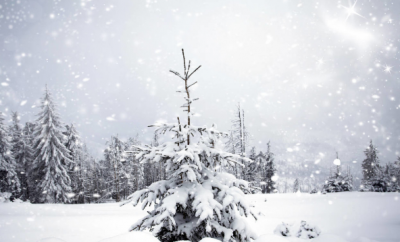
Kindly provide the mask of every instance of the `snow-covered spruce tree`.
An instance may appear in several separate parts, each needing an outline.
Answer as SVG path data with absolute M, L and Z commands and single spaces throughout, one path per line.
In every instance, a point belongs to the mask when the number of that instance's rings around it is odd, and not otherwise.
M 68 169 L 68 174 L 70 178 L 71 182 L 71 187 L 72 195 L 70 199 L 72 203 L 84 203 L 84 199 L 83 170 L 82 150 L 80 138 L 79 134 L 75 128 L 73 124 L 65 126 L 66 131 L 62 133 L 66 136 L 65 143 L 65 147 L 68 149 L 72 162 L 66 164 Z
M 220 172 L 221 168 L 234 164 L 240 156 L 223 151 L 223 144 L 219 139 L 227 134 L 217 131 L 215 124 L 208 128 L 191 125 L 191 105 L 193 101 L 198 100 L 190 96 L 190 89 L 196 82 L 189 85 L 188 80 L 200 67 L 200 66 L 190 73 L 190 60 L 187 68 L 183 49 L 184 71 L 183 77 L 177 72 L 171 71 L 185 82 L 185 102 L 183 106 L 187 114 L 187 124 L 181 124 L 179 117 L 177 123 L 158 123 L 149 127 L 156 127 L 157 134 L 174 133 L 173 141 L 166 142 L 156 147 L 152 146 L 133 146 L 136 158 L 143 162 L 160 162 L 166 165 L 168 178 L 154 183 L 150 186 L 131 195 L 126 203 L 131 202 L 136 206 L 141 200 L 143 209 L 154 203 L 154 207 L 149 214 L 132 225 L 131 230 L 143 230 L 149 228 L 163 242 L 182 240 L 199 241 L 205 237 L 210 237 L 225 241 L 249 241 L 256 236 L 251 230 L 242 216 L 254 215 L 251 211 L 249 205 L 244 196 L 242 189 L 247 189 L 247 182 L 236 178 L 231 174 Z M 246 161 L 251 161 L 246 158 L 241 158 Z
M 96 168 L 98 184 L 98 192 L 95 194 L 96 198 L 96 202 L 102 202 L 110 198 L 113 190 L 113 186 L 112 181 L 113 183 L 112 167 L 110 163 L 107 159 L 103 159 L 96 162 L 97 166 Z
M 69 150 L 71 159 L 73 162 L 76 156 L 77 158 L 79 152 L 78 151 L 81 147 L 81 142 L 79 134 L 73 124 L 69 125 L 66 125 L 66 131 L 62 133 L 64 134 L 66 138 L 65 143 L 65 147 Z M 72 167 L 76 164 L 72 163 L 71 164 Z
M 33 144 L 34 154 L 34 160 L 31 167 L 29 176 L 33 185 L 35 194 L 33 198 L 34 202 L 55 203 L 65 203 L 70 201 L 68 195 L 71 191 L 69 174 L 67 165 L 71 162 L 70 157 L 69 150 L 65 147 L 64 142 L 65 138 L 62 132 L 62 124 L 59 116 L 56 110 L 56 106 L 51 95 L 46 85 L 46 90 L 41 102 L 41 108 L 33 134 L 34 138 Z
M 400 192 L 400 187 L 398 184 L 396 176 L 396 172 L 398 172 L 398 171 L 392 163 L 387 163 L 386 166 L 384 173 L 384 175 L 387 179 L 388 183 L 387 182 L 388 186 L 387 191 L 390 192 Z
M 369 180 L 364 180 L 361 186 L 360 191 L 379 192 L 399 192 L 400 188 L 397 183 L 393 181 L 393 177 L 390 175 L 389 166 L 387 166 L 385 170 L 385 172 L 380 166 L 379 168 L 375 170 L 375 176 L 370 178 Z
M 113 177 L 114 190 L 113 191 L 113 198 L 114 196 L 117 202 L 121 201 L 120 200 L 121 182 L 121 177 L 123 177 L 122 162 L 126 159 L 124 159 L 123 155 L 126 149 L 126 144 L 119 139 L 118 136 L 112 136 L 110 142 L 108 142 L 108 146 L 105 151 L 105 155 L 106 159 L 108 159 L 112 167 Z
M 362 163 L 363 177 L 363 181 L 367 181 L 376 176 L 377 172 L 377 169 L 379 169 L 379 164 L 378 151 L 374 146 L 371 139 L 369 147 L 364 151 L 365 156 L 366 154 L 366 158 Z
M 266 185 L 262 187 L 262 192 L 265 193 L 271 193 L 276 190 L 276 186 L 275 182 L 273 178 L 277 170 L 276 170 L 274 162 L 274 154 L 271 152 L 270 143 L 269 141 L 267 144 L 266 161 L 261 168 L 263 174 L 262 177 L 262 181 L 264 181 Z
M 17 175 L 17 168 L 15 160 L 13 155 L 11 151 L 12 147 L 8 133 L 9 133 L 7 127 L 3 122 L 4 120 L 3 115 L 0 111 L 0 192 L 7 192 L 11 193 L 13 197 L 19 194 L 20 190 L 20 183 L 19 179 Z
M 398 185 L 400 188 L 400 157 L 398 157 L 398 160 L 393 163 L 391 163 L 387 166 L 389 166 L 389 174 L 391 178 L 392 182 L 397 183 L 397 187 Z
M 29 199 L 29 194 L 28 179 L 27 175 L 28 167 L 31 165 L 33 157 L 33 152 L 30 141 L 28 136 L 24 135 L 23 129 L 21 127 L 19 123 L 19 116 L 17 112 L 12 112 L 12 120 L 13 122 L 11 127 L 11 131 L 12 141 L 11 139 L 12 147 L 12 153 L 15 159 L 16 165 L 16 169 L 20 183 L 21 189 L 18 195 L 19 198 L 25 201 Z
M 300 179 L 296 178 L 293 185 L 293 192 L 295 193 L 299 191 L 300 191 L 300 187 L 299 180 Z
M 247 167 L 246 171 L 247 173 L 248 181 L 250 182 L 251 186 L 258 186 L 260 181 L 259 173 L 257 170 L 259 167 L 259 166 L 255 160 L 256 160 L 256 151 L 255 147 L 252 147 L 250 151 L 249 157 L 252 161 Z
M 23 130 L 23 134 L 25 137 L 25 138 L 31 146 L 32 148 L 34 137 L 33 138 L 33 133 L 35 125 L 35 124 L 30 122 L 26 122 L 24 127 Z
M 96 201 L 101 197 L 100 192 L 99 174 L 98 173 L 99 167 L 94 158 L 90 156 L 88 156 L 88 158 L 85 162 L 85 167 L 84 171 L 85 175 L 85 179 L 83 181 L 83 187 L 85 188 L 84 193 L 84 198 L 85 203 L 91 203 Z
M 342 172 L 341 163 L 339 159 L 338 154 L 334 162 L 335 166 L 333 169 L 333 171 L 326 181 L 322 189 L 322 192 L 331 193 L 335 192 L 339 192 L 352 191 L 353 189 L 353 178 L 349 167 L 347 167 L 347 170 L 345 174 Z
M 165 180 L 166 178 L 165 170 L 165 166 L 163 164 L 160 163 L 156 164 L 156 166 L 157 171 L 156 172 L 156 181 Z M 158 142 L 159 137 L 157 133 L 155 133 L 153 137 L 152 146 L 156 146 L 155 147 L 159 146 L 159 140 Z
M 35 124 L 30 122 L 26 122 L 23 129 L 23 134 L 25 141 L 27 145 L 31 150 L 31 157 L 30 162 L 27 162 L 25 168 L 27 182 L 27 186 L 28 190 L 27 191 L 29 200 L 32 201 L 34 200 L 35 194 L 34 190 L 36 185 L 35 182 L 30 182 L 35 180 L 31 177 L 30 169 L 31 170 L 32 163 L 34 159 L 33 141 L 34 141 L 33 133 L 35 125 Z
M 144 186 L 144 176 L 143 167 L 141 163 L 136 159 L 134 155 L 130 155 L 126 157 L 128 163 L 130 167 L 130 179 L 132 184 L 131 187 L 131 192 L 130 194 L 134 192 L 143 188 Z M 129 138 L 127 143 L 128 147 L 131 147 L 135 145 L 140 145 L 140 143 L 138 139 L 138 135 L 134 138 Z M 164 177 L 165 175 L 165 168 L 160 162 L 160 166 L 162 166 L 164 171 Z

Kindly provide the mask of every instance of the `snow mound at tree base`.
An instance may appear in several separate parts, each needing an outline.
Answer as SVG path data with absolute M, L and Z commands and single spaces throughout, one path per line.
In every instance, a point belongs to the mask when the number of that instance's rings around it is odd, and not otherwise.
M 277 226 L 274 232 L 276 235 L 280 235 L 286 237 L 296 237 L 302 239 L 312 239 L 317 237 L 321 234 L 321 230 L 316 226 L 310 224 L 305 221 L 300 221 L 302 222 L 288 223 L 281 223 L 283 224 Z
M 253 242 L 303 242 L 304 240 L 299 238 L 293 237 L 284 237 L 277 235 L 263 235 Z M 350 242 L 347 240 L 345 240 L 337 236 L 330 234 L 324 234 L 324 235 L 317 238 L 313 239 L 313 242 Z M 364 241 L 367 242 L 377 242 L 375 241 Z M 360 240 L 356 242 L 365 242 Z
M 124 234 L 113 237 L 106 239 L 98 241 L 100 242 L 131 242 L 135 241 L 152 242 L 160 242 L 160 241 L 149 233 L 132 231 L 133 232 L 128 232 Z
M 218 240 L 211 238 L 204 238 L 199 242 L 220 242 L 222 241 Z
M 6 192 L 1 193 L 0 191 L 0 203 L 3 203 L 10 202 L 11 193 L 7 192 Z

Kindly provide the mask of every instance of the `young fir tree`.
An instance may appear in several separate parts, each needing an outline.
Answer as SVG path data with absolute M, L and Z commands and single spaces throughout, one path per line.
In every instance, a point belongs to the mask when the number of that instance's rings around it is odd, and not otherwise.
M 298 178 L 296 178 L 293 185 L 293 192 L 295 193 L 299 191 L 300 191 L 300 186 Z
M 93 157 L 92 157 L 88 155 L 88 157 L 85 163 L 85 167 L 84 171 L 85 175 L 85 179 L 83 180 L 84 194 L 84 199 L 85 203 L 92 203 L 98 200 L 100 196 L 99 192 L 100 192 L 99 176 L 98 171 L 98 165 Z
M 33 134 L 35 124 L 30 122 L 26 122 L 24 127 L 23 130 L 23 136 L 28 150 L 29 148 L 30 158 L 28 162 L 26 162 L 26 164 L 25 168 L 27 187 L 28 199 L 33 202 L 35 195 L 34 197 L 36 186 L 35 182 L 30 182 L 35 180 L 30 176 L 32 175 L 30 171 L 32 167 L 32 163 L 34 159 L 34 155 L 35 153 L 33 149 L 33 143 L 34 139 Z
M 159 170 L 156 172 L 157 178 L 156 176 L 156 181 L 164 180 L 166 179 L 166 175 L 165 168 L 164 164 L 160 163 L 158 163 L 158 167 L 156 164 L 156 168 Z M 152 146 L 156 147 L 159 146 L 159 140 L 158 142 L 159 137 L 157 133 L 155 133 L 153 137 Z
M 396 183 L 400 188 L 400 157 L 398 157 L 397 161 L 393 162 L 395 163 L 390 164 L 389 171 L 393 182 Z
M 12 142 L 12 153 L 15 158 L 18 177 L 20 181 L 21 191 L 18 197 L 25 201 L 29 199 L 29 194 L 28 179 L 27 174 L 28 168 L 31 164 L 33 157 L 33 152 L 29 138 L 24 133 L 19 123 L 19 116 L 17 112 L 13 112 L 12 117 L 11 135 L 12 137 L 11 144 Z
M 46 89 L 41 104 L 41 111 L 38 115 L 37 124 L 35 127 L 33 135 L 34 135 L 33 148 L 35 152 L 34 156 L 35 156 L 30 173 L 31 182 L 34 184 L 35 192 L 34 202 L 55 203 L 64 203 L 69 202 L 69 193 L 71 192 L 70 179 L 68 173 L 68 166 L 71 161 L 69 151 L 65 146 L 64 143 L 65 138 L 61 131 L 62 125 L 60 118 L 56 110 L 56 106 L 46 85 Z
M 34 130 L 35 124 L 30 122 L 26 122 L 24 127 L 23 130 L 23 134 L 29 145 L 32 147 L 34 138 L 33 136 L 33 132 Z
M 263 176 L 262 178 L 265 183 L 265 185 L 262 192 L 265 193 L 271 193 L 276 189 L 275 185 L 276 186 L 275 182 L 273 178 L 276 172 L 276 170 L 274 162 L 274 155 L 271 151 L 270 144 L 270 142 L 267 143 L 266 162 L 262 168 L 263 172 Z
M 110 142 L 108 142 L 108 146 L 105 151 L 105 156 L 107 160 L 109 160 L 110 163 L 112 167 L 113 177 L 113 182 L 114 186 L 113 195 L 117 202 L 119 202 L 121 198 L 120 196 L 121 188 L 121 179 L 123 176 L 122 163 L 124 159 L 123 154 L 125 152 L 126 148 L 125 144 L 117 137 L 119 136 L 112 136 Z
M 65 146 L 68 150 L 71 158 L 71 162 L 67 164 L 68 170 L 68 174 L 70 178 L 71 182 L 71 189 L 72 193 L 71 200 L 72 203 L 84 203 L 83 167 L 82 152 L 80 137 L 78 133 L 73 124 L 69 125 L 66 125 L 66 131 L 62 134 L 64 134 L 66 138 L 65 142 Z
M 363 181 L 367 181 L 376 176 L 377 175 L 377 171 L 379 168 L 379 164 L 378 151 L 373 145 L 371 139 L 369 147 L 364 151 L 365 156 L 366 154 L 366 159 L 362 162 L 363 176 Z
M 375 175 L 368 180 L 364 180 L 360 189 L 360 191 L 379 192 L 399 192 L 400 188 L 391 174 L 391 172 L 389 168 L 391 164 L 389 164 L 384 168 L 379 166 L 375 171 Z
M 250 158 L 253 162 L 251 163 L 247 166 L 246 175 L 248 179 L 247 181 L 249 181 L 252 186 L 254 186 L 256 181 L 257 181 L 257 173 L 258 175 L 257 169 L 259 168 L 257 162 L 255 162 L 256 156 L 256 148 L 254 147 L 252 147 L 251 151 L 250 149 L 249 160 Z
M 178 72 L 170 71 L 184 80 L 186 101 L 183 106 L 187 114 L 187 123 L 183 125 L 178 117 L 178 123 L 158 123 L 149 127 L 155 127 L 158 134 L 169 132 L 174 133 L 174 140 L 162 144 L 156 147 L 152 146 L 134 146 L 137 159 L 143 162 L 160 162 L 166 164 L 167 180 L 157 181 L 147 188 L 136 192 L 129 197 L 129 201 L 136 205 L 141 201 L 143 209 L 154 204 L 154 208 L 150 211 L 148 215 L 138 221 L 132 226 L 130 230 L 144 230 L 148 228 L 162 241 L 169 242 L 180 240 L 200 241 L 203 237 L 210 237 L 225 241 L 248 241 L 256 236 L 251 230 L 241 215 L 247 216 L 253 214 L 242 190 L 247 188 L 247 182 L 237 179 L 231 174 L 220 172 L 219 168 L 234 164 L 240 156 L 222 151 L 223 145 L 219 139 L 227 134 L 217 131 L 215 124 L 208 128 L 191 125 L 191 103 L 197 99 L 192 98 L 190 89 L 196 82 L 189 85 L 188 80 L 200 67 L 200 66 L 190 73 L 190 61 L 187 67 L 183 50 L 182 51 L 184 62 L 184 73 L 182 77 Z M 246 161 L 250 159 L 241 158 Z
M 81 143 L 80 137 L 78 132 L 73 124 L 64 126 L 66 127 L 66 131 L 62 134 L 64 134 L 66 138 L 65 144 L 65 147 L 69 150 L 70 154 L 71 160 L 74 161 L 77 156 L 79 155 L 78 152 L 81 147 L 80 145 Z M 71 161 L 71 166 L 75 166 L 75 162 L 72 162 Z
M 131 155 L 126 157 L 127 161 L 131 168 L 131 172 L 130 174 L 132 186 L 130 194 L 134 192 L 143 188 L 144 186 L 144 176 L 143 167 L 135 157 L 135 156 Z M 136 145 L 140 145 L 140 143 L 138 139 L 138 135 L 134 138 L 129 138 L 127 145 L 129 147 L 131 147 Z M 165 175 L 165 167 L 164 169 L 164 177 Z
M 6 126 L 3 122 L 4 120 L 3 115 L 0 111 L 0 192 L 7 192 L 11 193 L 14 199 L 20 192 L 20 182 L 17 173 L 17 165 L 15 161 L 14 157 L 12 153 L 12 144 L 11 144 L 8 130 Z
M 384 171 L 380 169 L 376 169 L 375 172 L 375 176 L 370 178 L 369 180 L 364 180 L 360 189 L 360 191 L 379 192 L 397 192 L 398 188 L 396 183 L 392 183 L 391 179 L 387 173 L 386 175 Z
M 387 192 L 398 192 L 400 191 L 400 187 L 397 181 L 396 175 L 400 175 L 398 174 L 399 170 L 398 167 L 397 167 L 392 163 L 387 163 L 386 166 L 384 173 L 385 178 L 386 176 L 387 184 Z
M 353 178 L 349 168 L 348 166 L 346 174 L 342 174 L 341 162 L 339 158 L 338 153 L 336 153 L 337 155 L 335 160 L 334 161 L 335 167 L 332 169 L 331 174 L 326 181 L 322 189 L 322 192 L 333 193 L 333 192 L 337 192 L 352 191 L 353 187 Z

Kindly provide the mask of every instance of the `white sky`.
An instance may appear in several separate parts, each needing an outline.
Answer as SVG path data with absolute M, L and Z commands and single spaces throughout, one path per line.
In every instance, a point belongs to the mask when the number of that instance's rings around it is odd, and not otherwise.
M 199 83 L 194 95 L 200 98 L 193 109 L 201 115 L 193 120 L 196 125 L 210 125 L 215 122 L 221 130 L 228 131 L 235 106 L 240 101 L 245 111 L 246 125 L 253 136 L 251 145 L 264 150 L 269 139 L 278 158 L 296 162 L 325 160 L 331 164 L 337 149 L 343 164 L 364 159 L 363 151 L 371 138 L 380 151 L 382 162 L 394 161 L 400 150 L 400 131 L 398 122 L 400 103 L 399 63 L 398 59 L 399 29 L 399 1 L 358 1 L 352 11 L 347 10 L 355 2 L 339 1 L 140 1 L 54 1 L 2 0 L 0 4 L 0 110 L 10 117 L 10 111 L 20 111 L 23 122 L 34 119 L 38 110 L 37 106 L 46 82 L 55 96 L 63 121 L 77 123 L 79 131 L 95 155 L 100 158 L 106 139 L 115 134 L 125 138 L 140 133 L 143 141 L 151 137 L 151 130 L 146 129 L 147 125 L 161 119 L 171 122 L 184 115 L 179 108 L 183 100 L 175 92 L 181 81 L 167 72 L 171 69 L 182 72 L 181 48 L 185 48 L 187 59 L 192 59 L 192 66 L 203 65 L 193 79 Z

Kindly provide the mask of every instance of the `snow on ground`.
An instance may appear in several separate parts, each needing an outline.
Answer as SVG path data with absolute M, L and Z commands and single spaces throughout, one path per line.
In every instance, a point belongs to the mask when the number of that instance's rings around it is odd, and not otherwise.
M 300 242 L 305 240 L 294 238 L 279 237 L 273 234 L 274 229 L 282 222 L 287 222 L 304 220 L 318 226 L 322 231 L 321 236 L 310 241 L 317 242 L 400 242 L 400 193 L 371 193 L 349 192 L 325 195 L 295 194 L 246 195 L 256 210 L 262 213 L 257 222 L 249 218 L 254 230 L 261 236 L 256 242 Z M 65 205 L 53 204 L 3 203 L 0 207 L 0 242 L 14 241 L 19 242 L 27 241 L 34 242 L 96 242 L 100 241 L 109 242 L 143 241 L 148 242 L 159 241 L 146 232 L 127 232 L 131 224 L 146 213 L 139 208 L 128 205 L 121 207 L 114 203 L 106 204 Z
M 260 195 L 250 195 L 247 197 L 264 216 L 260 216 L 258 221 L 254 224 L 254 228 L 260 235 L 265 234 L 269 237 L 272 237 L 273 231 L 279 223 L 304 220 L 318 226 L 322 232 L 319 238 L 310 240 L 314 242 L 338 242 L 342 241 L 355 242 L 400 242 L 400 193 L 372 193 L 350 192 L 343 192 L 323 195 L 313 194 L 282 194 Z M 305 240 L 294 238 L 276 241 L 303 241 Z M 261 241 L 275 241 L 273 239 L 265 240 L 258 239 Z M 264 201 L 266 197 L 267 202 Z

